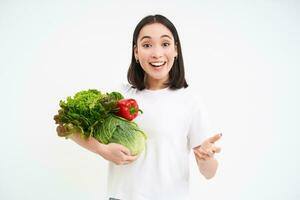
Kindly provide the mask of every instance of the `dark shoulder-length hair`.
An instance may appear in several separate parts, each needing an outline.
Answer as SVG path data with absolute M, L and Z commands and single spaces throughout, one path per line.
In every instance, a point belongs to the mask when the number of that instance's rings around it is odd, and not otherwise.
M 179 37 L 177 31 L 175 27 L 171 21 L 165 17 L 161 15 L 150 15 L 143 18 L 137 25 L 135 29 L 133 34 L 132 51 L 132 56 L 130 65 L 128 70 L 127 77 L 128 81 L 132 86 L 134 88 L 141 90 L 145 89 L 145 83 L 144 81 L 145 73 L 140 64 L 136 62 L 134 53 L 134 49 L 137 44 L 137 40 L 141 29 L 146 25 L 155 23 L 159 23 L 163 25 L 169 29 L 172 33 L 175 41 L 175 45 L 177 46 L 177 57 L 174 61 L 173 65 L 169 73 L 169 81 L 165 85 L 172 89 L 177 89 L 184 88 L 188 87 L 188 85 L 185 78 L 184 65 Z

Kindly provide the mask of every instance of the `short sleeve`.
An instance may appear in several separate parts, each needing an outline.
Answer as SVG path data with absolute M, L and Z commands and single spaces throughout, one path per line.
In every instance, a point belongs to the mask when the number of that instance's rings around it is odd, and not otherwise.
M 206 138 L 210 137 L 213 133 L 213 131 L 210 122 L 208 118 L 208 114 L 202 101 L 198 100 L 194 103 L 194 105 L 193 112 L 190 123 L 188 134 L 188 148 L 191 149 L 200 145 Z

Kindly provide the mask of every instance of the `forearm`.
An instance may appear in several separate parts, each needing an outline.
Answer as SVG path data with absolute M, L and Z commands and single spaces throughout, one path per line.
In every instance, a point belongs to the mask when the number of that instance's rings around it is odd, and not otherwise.
M 88 139 L 81 138 L 80 134 L 78 133 L 73 133 L 69 138 L 71 139 L 79 145 L 84 148 L 99 155 L 101 155 L 104 150 L 104 149 L 106 145 L 99 142 L 94 138 L 93 137 L 89 137 Z
M 216 173 L 218 166 L 218 161 L 214 158 L 209 158 L 211 159 L 204 160 L 196 159 L 197 161 L 198 167 L 202 175 L 205 176 L 206 179 L 210 179 L 210 178 L 214 177 L 214 176 Z

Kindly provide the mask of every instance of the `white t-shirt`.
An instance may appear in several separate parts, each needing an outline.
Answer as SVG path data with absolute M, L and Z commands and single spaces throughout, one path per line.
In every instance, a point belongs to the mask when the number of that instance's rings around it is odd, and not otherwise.
M 145 149 L 139 156 L 137 160 L 127 165 L 116 165 L 113 163 L 109 162 L 108 185 L 108 197 L 124 200 L 185 200 L 189 199 L 189 156 L 192 148 L 201 144 L 207 137 L 211 135 L 211 129 L 207 119 L 205 113 L 202 103 L 193 96 L 195 96 L 189 88 L 184 89 L 172 90 L 168 88 L 157 90 L 144 90 L 140 91 L 131 87 L 129 84 L 123 84 L 118 91 L 122 93 L 125 98 L 135 98 L 143 114 L 139 114 L 134 120 L 138 125 L 147 135 L 146 145 Z

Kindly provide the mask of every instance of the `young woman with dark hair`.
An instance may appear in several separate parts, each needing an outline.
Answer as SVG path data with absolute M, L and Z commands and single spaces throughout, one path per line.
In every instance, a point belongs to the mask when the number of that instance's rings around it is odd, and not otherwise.
M 165 17 L 161 15 L 157 15 L 153 16 L 148 16 L 141 20 L 134 30 L 132 46 L 132 56 L 131 63 L 129 68 L 127 77 L 130 84 L 136 88 L 140 90 L 145 89 L 145 73 L 135 54 L 138 48 L 138 37 L 141 30 L 145 25 L 154 24 L 154 23 L 164 25 L 171 33 L 173 42 L 174 42 L 173 46 L 176 48 L 176 52 L 178 55 L 174 57 L 173 65 L 170 70 L 168 80 L 168 81 L 164 84 L 172 89 L 179 89 L 183 87 L 185 88 L 189 86 L 188 85 L 185 79 L 184 64 L 181 50 L 181 46 L 178 34 L 176 29 L 174 25 Z M 165 43 L 164 45 L 169 45 L 169 43 Z
M 139 156 L 132 156 L 127 148 L 119 144 L 111 143 L 107 145 L 101 144 L 94 139 L 82 140 L 79 135 L 73 134 L 72 139 L 80 145 L 100 155 L 109 162 L 108 187 L 108 199 L 113 200 L 189 200 L 189 155 L 193 150 L 200 173 L 208 179 L 215 175 L 218 163 L 213 154 L 220 152 L 220 148 L 215 146 L 215 142 L 221 138 L 221 134 L 213 135 L 206 116 L 203 105 L 189 88 L 185 77 L 184 66 L 179 37 L 175 26 L 165 17 L 161 15 L 153 15 L 143 18 L 134 29 L 132 48 L 132 57 L 127 76 L 129 84 L 125 84 L 118 90 L 127 98 L 135 98 L 144 112 L 134 120 L 147 134 L 146 148 Z

